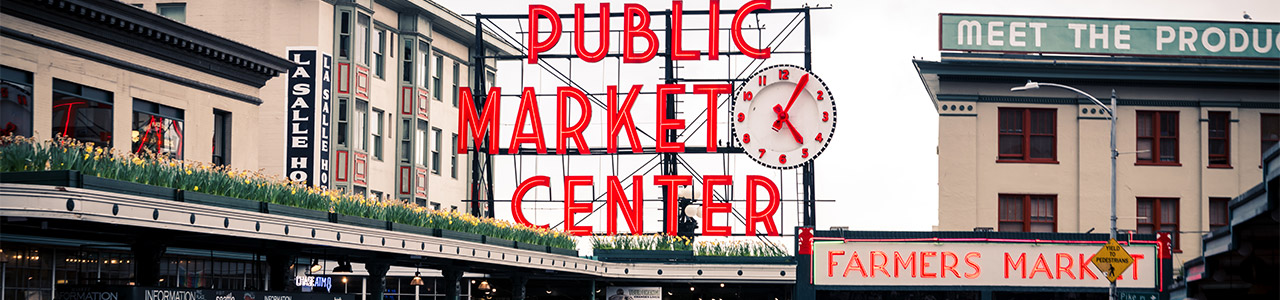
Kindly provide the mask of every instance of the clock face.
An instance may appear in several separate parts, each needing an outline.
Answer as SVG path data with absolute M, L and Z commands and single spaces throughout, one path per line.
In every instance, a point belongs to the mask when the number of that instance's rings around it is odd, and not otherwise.
M 834 99 L 826 85 L 820 79 L 803 68 L 791 65 L 776 65 L 758 71 L 736 89 L 732 103 L 730 125 L 735 138 L 748 156 L 765 166 L 782 169 L 795 168 L 817 157 L 826 147 L 835 130 L 836 114 Z

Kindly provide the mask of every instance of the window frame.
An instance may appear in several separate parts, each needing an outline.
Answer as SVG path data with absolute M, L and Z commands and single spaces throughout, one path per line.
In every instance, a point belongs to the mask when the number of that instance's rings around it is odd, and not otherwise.
M 230 150 L 231 145 L 232 125 L 233 120 L 231 112 L 218 109 L 213 109 L 214 119 L 214 145 L 211 150 L 213 154 L 211 157 L 211 163 L 218 165 L 230 165 L 230 157 L 232 153 Z M 223 146 L 220 150 L 216 147 L 220 142 Z M 222 141 L 218 141 L 220 136 Z M 221 162 L 217 161 L 219 157 Z
M 434 100 L 438 101 L 442 101 L 442 84 L 444 57 L 441 53 L 434 53 L 435 63 L 435 72 L 431 79 L 432 81 L 432 93 Z
M 1216 231 L 1216 229 L 1229 226 L 1230 222 L 1230 214 L 1229 203 L 1231 199 L 1230 197 L 1209 197 L 1209 208 L 1208 212 L 1209 228 L 1210 232 Z M 1219 217 L 1221 222 L 1215 222 Z
M 375 75 L 378 79 L 385 79 L 385 62 L 387 53 L 386 50 L 386 44 L 388 31 L 386 29 L 379 27 L 373 31 L 376 35 L 376 41 L 377 45 L 371 48 L 373 59 L 373 67 Z
M 459 94 L 460 78 L 461 66 L 458 61 L 454 61 L 452 65 L 452 88 L 450 92 L 451 96 L 452 102 L 453 107 L 458 108 Z
M 451 149 L 451 174 L 452 178 L 457 179 L 458 177 L 458 146 L 457 142 L 458 138 L 458 134 L 452 132 L 450 142 L 453 146 Z
M 372 27 L 372 17 L 362 12 L 357 12 L 354 33 L 353 54 L 352 61 L 366 66 L 370 65 L 371 59 L 370 35 Z
M 185 24 L 186 18 L 186 2 L 169 2 L 167 3 L 156 3 L 156 14 L 160 15 L 175 21 Z M 164 14 L 163 10 L 167 9 L 181 9 L 182 20 L 175 19 Z
M 383 157 L 385 132 L 384 130 L 385 114 L 383 110 L 376 108 L 371 109 L 374 120 L 373 124 L 374 128 L 370 133 L 372 137 L 372 155 L 375 160 L 379 161 L 383 161 Z
M 434 145 L 431 149 L 430 153 L 431 165 L 430 163 L 431 172 L 436 175 L 440 175 L 441 169 L 440 165 L 441 163 L 441 155 L 443 140 L 443 134 L 442 129 L 435 127 L 431 127 L 431 133 L 433 136 Z
M 1270 147 L 1263 147 L 1268 141 L 1276 144 L 1280 144 L 1280 113 L 1261 113 L 1259 118 L 1260 140 L 1259 147 L 1260 145 L 1260 155 L 1265 154 Z M 1269 139 L 1265 136 L 1266 132 L 1265 130 L 1268 118 L 1272 118 L 1277 125 L 1271 128 L 1275 130 L 1277 134 L 1275 139 Z
M 1022 224 L 1022 230 L 1018 232 L 1031 232 L 1031 225 L 1034 223 L 1051 223 L 1053 228 L 1052 234 L 1058 232 L 1058 216 L 1059 210 L 1057 206 L 1059 204 L 1057 195 L 1051 194 L 1020 194 L 1002 193 L 997 195 L 997 224 L 996 228 L 998 232 L 1002 223 L 1011 223 L 1016 222 Z M 1052 212 L 1053 220 L 1048 222 L 1042 221 L 1033 221 L 1031 213 L 1031 199 L 1034 197 L 1048 197 L 1052 203 L 1051 207 L 1053 208 Z M 1021 205 L 1022 220 L 1003 219 L 1000 212 L 1004 211 L 1004 201 L 1005 197 L 1021 197 Z
M 1035 163 L 1058 164 L 1057 155 L 1057 133 L 1058 117 L 1056 108 L 1024 107 L 1001 107 L 998 109 L 997 138 L 997 163 Z M 1035 158 L 1031 157 L 1031 138 L 1034 136 L 1050 136 L 1053 142 L 1050 150 L 1052 154 L 1050 158 Z M 1022 124 L 1022 133 L 1004 133 L 1000 127 L 1004 122 L 1004 112 L 1009 110 L 1021 110 L 1022 114 L 1021 126 Z M 1047 112 L 1053 119 L 1049 121 L 1052 125 L 1052 134 L 1033 134 L 1031 128 L 1032 122 L 1031 117 L 1033 112 Z M 1019 136 L 1022 144 L 1021 150 L 1021 154 L 1017 155 L 1001 154 L 999 149 L 1001 148 L 999 139 L 1004 136 Z
M 414 164 L 419 166 L 426 167 L 429 159 L 427 151 L 429 138 L 429 132 L 427 128 L 427 121 L 419 119 L 417 121 L 418 125 L 415 129 L 416 134 L 415 136 L 418 140 L 417 145 L 414 149 Z
M 1164 231 L 1166 226 L 1173 226 L 1172 235 L 1173 246 L 1172 248 L 1174 252 L 1182 252 L 1180 240 L 1180 220 L 1181 216 L 1180 209 L 1180 198 L 1158 197 L 1137 197 L 1135 203 L 1135 217 L 1137 228 L 1146 225 L 1152 225 L 1152 235 Z M 1163 221 L 1161 210 L 1162 205 L 1166 201 L 1170 201 L 1175 204 L 1173 206 L 1174 222 L 1168 222 Z M 1144 220 L 1140 214 L 1140 207 L 1143 201 L 1150 201 L 1152 209 L 1151 215 Z
M 34 118 L 35 114 L 34 83 L 34 73 L 19 69 L 6 66 L 0 65 L 0 91 L 3 92 L 0 98 L 7 99 L 11 98 L 9 93 L 17 93 L 20 91 L 10 91 L 9 88 L 24 89 L 25 95 L 14 95 L 12 105 L 21 106 L 21 110 L 25 110 L 26 123 L 22 124 L 15 124 L 18 128 L 12 131 L 5 129 L 0 129 L 0 136 L 11 134 L 18 136 L 30 137 L 34 135 Z M 14 121 L 15 120 L 7 120 L 6 123 Z M 21 123 L 21 119 L 16 121 Z
M 362 152 L 368 153 L 369 149 L 369 109 L 370 105 L 369 102 L 362 99 L 356 98 L 355 101 L 356 103 L 354 107 L 355 111 L 353 115 L 354 119 L 352 122 L 353 126 L 353 134 L 356 138 L 354 142 L 355 144 L 355 149 Z
M 159 122 L 167 133 L 169 129 L 164 126 L 165 121 L 171 121 L 176 123 L 177 139 L 176 154 L 169 156 L 169 157 L 180 160 L 184 159 L 185 151 L 185 135 L 186 131 L 185 120 L 185 111 L 182 109 L 155 102 L 137 98 L 133 98 L 133 103 L 130 126 L 132 131 L 138 131 L 139 117 L 140 115 L 149 117 L 148 126 L 156 123 L 156 118 L 160 118 Z M 131 142 L 130 153 L 139 154 L 146 145 L 144 141 L 149 137 L 149 131 L 144 133 L 139 133 L 139 140 Z M 156 149 L 155 154 L 160 155 L 162 149 Z M 148 107 L 153 108 L 155 111 L 147 110 Z
M 54 135 L 65 134 L 69 130 L 70 126 L 61 126 L 64 130 L 60 134 L 56 129 L 58 126 L 56 118 L 59 113 L 57 108 L 63 105 L 57 103 L 62 100 L 58 99 L 59 94 L 74 97 L 87 102 L 91 102 L 95 105 L 95 109 L 106 109 L 112 112 L 105 115 L 106 132 L 108 136 L 105 141 L 80 140 L 77 136 L 67 136 L 67 138 L 75 139 L 84 142 L 93 142 L 97 146 L 113 148 L 115 135 L 114 128 L 115 113 L 114 92 L 96 88 L 89 86 L 69 81 L 53 78 L 51 89 L 51 94 L 54 98 L 51 105 L 50 110 L 54 117 L 54 125 L 51 129 Z M 94 97 L 85 92 L 91 91 L 101 97 Z M 64 124 L 72 123 L 64 119 Z M 69 114 L 72 112 L 64 112 L 61 114 Z M 73 88 L 74 90 L 64 89 L 66 88 Z
M 1181 166 L 1180 159 L 1180 136 L 1181 132 L 1179 127 L 1180 115 L 1180 111 L 1166 111 L 1140 110 L 1135 112 L 1135 151 L 1137 143 L 1143 139 L 1151 139 L 1152 143 L 1150 155 L 1151 159 L 1145 160 L 1140 158 L 1142 153 L 1135 154 L 1135 165 L 1164 166 Z M 1163 140 L 1173 139 L 1176 150 L 1173 152 L 1173 161 L 1169 162 L 1161 161 L 1160 157 L 1165 153 L 1160 146 Z M 1139 131 L 1141 127 L 1138 123 L 1142 114 L 1151 114 L 1151 136 L 1142 136 Z M 1173 114 L 1173 137 L 1161 137 L 1161 131 L 1166 127 L 1162 120 L 1165 114 Z
M 1206 144 L 1208 168 L 1219 168 L 1228 169 L 1232 168 L 1230 139 L 1231 130 L 1230 111 L 1209 111 L 1207 118 Z M 1223 145 L 1223 153 L 1218 154 L 1214 154 L 1212 145 L 1214 140 L 1219 140 Z M 1214 137 L 1214 129 L 1215 123 L 1220 123 L 1221 129 L 1221 137 Z M 1216 157 L 1226 162 L 1225 164 L 1217 164 L 1213 163 Z

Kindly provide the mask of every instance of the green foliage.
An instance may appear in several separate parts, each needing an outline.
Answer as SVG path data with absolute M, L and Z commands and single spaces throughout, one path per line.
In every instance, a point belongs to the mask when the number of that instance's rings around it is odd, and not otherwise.
M 437 211 L 391 198 L 385 199 L 368 198 L 304 185 L 281 178 L 266 176 L 258 172 L 235 170 L 228 167 L 173 159 L 148 153 L 140 154 L 126 153 L 65 138 L 41 142 L 28 138 L 9 136 L 0 138 L 0 172 L 74 170 L 86 175 L 257 201 L 389 221 L 400 224 L 450 230 L 491 236 L 526 243 L 568 249 L 576 249 L 576 239 L 562 232 L 542 228 L 530 227 L 490 218 L 482 218 L 456 212 Z
M 769 241 L 755 240 L 726 240 L 696 241 L 692 238 L 688 237 L 655 234 L 648 235 L 593 236 L 590 241 L 593 249 L 600 250 L 665 250 L 686 251 L 693 250 L 695 256 L 740 256 L 763 257 L 784 257 L 789 255 L 782 246 Z

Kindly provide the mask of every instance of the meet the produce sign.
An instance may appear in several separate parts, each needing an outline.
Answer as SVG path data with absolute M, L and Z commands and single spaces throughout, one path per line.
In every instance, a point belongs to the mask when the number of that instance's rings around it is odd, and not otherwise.
M 944 50 L 1024 53 L 1054 53 L 1149 56 L 1272 59 L 1280 59 L 1280 23 L 1126 19 L 1084 18 L 1003 15 L 940 14 L 939 19 L 939 49 Z
M 611 3 L 601 3 L 593 21 L 598 27 L 597 49 L 589 49 L 584 45 L 587 17 L 584 4 L 575 4 L 572 19 L 545 5 L 530 5 L 528 11 L 529 53 L 527 63 L 537 64 L 539 54 L 552 50 L 560 40 L 563 23 L 571 21 L 574 26 L 573 46 L 579 59 L 585 62 L 598 62 L 610 51 L 610 26 L 622 26 L 622 63 L 639 64 L 653 60 L 663 42 L 651 27 L 653 15 L 641 4 L 625 4 L 622 8 L 621 24 L 610 24 Z M 668 131 L 686 129 L 686 120 L 666 117 L 668 95 L 704 95 L 708 106 L 705 152 L 718 152 L 717 101 L 719 96 L 733 93 L 733 86 L 726 84 L 659 84 L 652 86 L 637 84 L 629 87 L 607 86 L 607 99 L 623 99 L 620 104 L 607 100 L 607 153 L 618 153 L 618 138 L 624 134 L 633 153 L 644 153 L 631 109 L 637 101 L 656 101 L 654 130 L 664 137 Z M 556 155 L 576 151 L 582 155 L 592 154 L 583 133 L 591 122 L 592 108 L 585 92 L 571 85 L 556 88 L 556 125 L 549 134 L 543 130 L 535 88 L 526 86 L 522 90 L 515 125 L 511 132 L 508 154 L 516 154 L 522 145 L 531 144 L 538 154 L 546 154 L 550 151 L 545 138 L 550 134 Z M 590 235 L 594 228 L 574 222 L 574 215 L 593 211 L 592 204 L 574 202 L 575 188 L 602 184 L 607 191 L 608 234 L 617 234 L 617 214 L 623 215 L 631 234 L 643 234 L 643 184 L 667 187 L 665 220 L 675 220 L 677 213 L 677 187 L 693 185 L 694 179 L 691 175 L 664 175 L 647 178 L 638 175 L 632 178 L 632 191 L 626 192 L 618 177 L 565 176 L 560 183 L 564 190 L 564 230 L 573 235 Z M 672 60 L 718 60 L 723 37 L 729 39 L 737 51 L 751 58 L 765 59 L 770 57 L 772 49 L 751 43 L 743 36 L 742 23 L 753 12 L 770 10 L 770 1 L 758 0 L 745 3 L 735 11 L 722 11 L 718 1 L 710 1 L 708 12 L 698 14 L 697 18 L 704 18 L 711 28 L 719 28 L 722 22 L 729 21 L 727 36 L 716 30 L 707 31 L 708 39 L 696 46 L 706 50 L 706 57 L 701 50 L 686 49 L 682 37 L 685 17 L 682 1 L 673 1 L 670 8 L 671 45 L 666 45 Z M 732 208 L 729 203 L 711 201 L 714 187 L 746 183 L 745 231 L 753 235 L 759 222 L 769 235 L 780 235 L 773 218 L 780 206 L 779 190 L 773 181 L 764 176 L 704 175 L 701 194 L 704 220 L 709 220 L 715 215 L 728 215 Z M 458 153 L 464 154 L 471 149 L 498 155 L 502 99 L 500 87 L 490 87 L 481 111 L 475 107 L 471 89 L 459 88 L 460 98 L 459 119 Z M 533 175 L 520 183 L 512 197 L 511 210 L 515 221 L 528 226 L 548 227 L 529 223 L 521 210 L 521 198 L 534 187 L 551 187 L 551 177 Z M 685 143 L 658 138 L 652 152 L 657 153 L 686 153 Z M 702 222 L 702 235 L 730 236 L 731 226 Z M 667 222 L 666 234 L 676 235 L 678 222 Z M 571 120 L 567 112 L 571 105 L 580 114 L 576 120 Z M 641 92 L 656 92 L 656 98 L 640 99 Z M 769 203 L 760 209 L 755 202 L 764 197 Z M 733 15 L 732 20 L 721 20 L 722 15 Z M 577 150 L 567 148 L 570 140 Z M 619 89 L 626 94 L 619 98 Z M 551 28 L 539 28 L 547 23 Z M 487 150 L 480 147 L 487 142 Z

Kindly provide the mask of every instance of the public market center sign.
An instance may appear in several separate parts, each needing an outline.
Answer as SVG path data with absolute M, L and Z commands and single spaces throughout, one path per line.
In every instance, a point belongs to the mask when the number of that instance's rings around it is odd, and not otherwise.
M 917 243 L 901 242 L 865 242 L 815 241 L 812 247 L 813 283 L 817 285 L 861 286 L 1017 286 L 1040 287 L 1105 287 L 1109 285 L 1107 277 L 1092 266 L 1090 262 L 1099 244 L 934 242 Z M 1123 288 L 1156 288 L 1157 266 L 1156 246 L 1152 244 L 1135 244 L 1127 247 L 1134 265 L 1119 275 L 1117 286 Z
M 1280 23 L 1250 22 L 1223 22 L 1167 20 L 1083 18 L 1002 15 L 939 14 L 939 50 L 1022 53 L 1059 53 L 1105 55 L 1272 59 L 1280 59 Z

